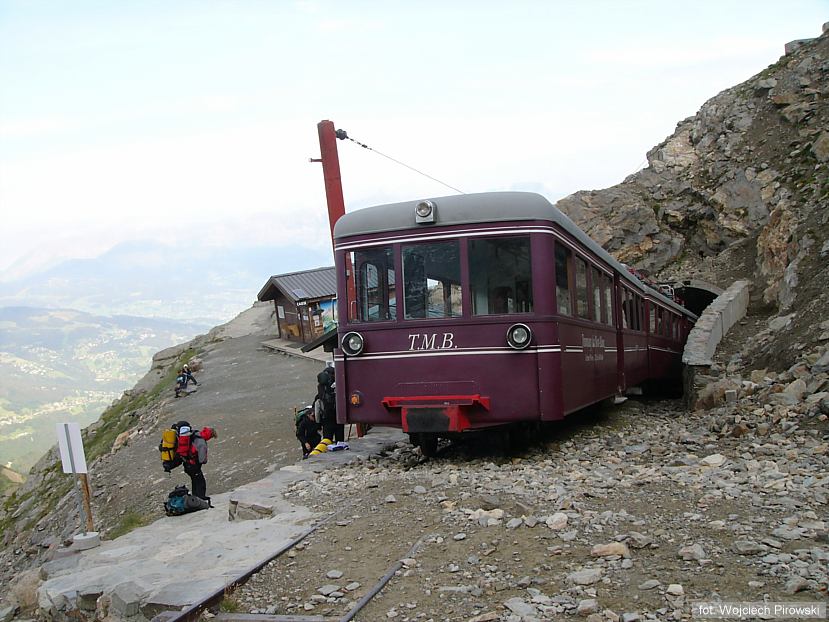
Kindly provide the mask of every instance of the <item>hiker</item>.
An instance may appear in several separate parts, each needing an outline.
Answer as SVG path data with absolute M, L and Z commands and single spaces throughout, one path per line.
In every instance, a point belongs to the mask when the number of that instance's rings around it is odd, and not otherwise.
M 178 372 L 175 385 L 175 397 L 178 398 L 183 393 L 188 394 L 187 387 L 188 383 L 191 382 L 195 385 L 198 385 L 198 383 L 192 374 L 189 365 L 185 364 Z
M 192 373 L 188 364 L 184 364 L 179 374 L 179 375 L 184 377 L 184 389 L 187 385 L 191 381 L 194 385 L 198 385 L 198 383 L 192 374 Z
M 321 441 L 321 437 L 319 432 L 320 424 L 316 418 L 313 405 L 303 409 L 297 414 L 296 429 L 296 436 L 302 447 L 303 459 L 307 458 L 310 453 Z
M 194 432 L 187 426 L 181 426 L 178 431 L 179 439 L 189 438 L 191 447 L 183 463 L 185 473 L 190 477 L 192 494 L 209 502 L 211 498 L 206 495 L 206 480 L 202 471 L 202 465 L 207 463 L 208 457 L 207 441 L 217 437 L 215 429 L 207 426 L 198 432 Z
M 317 397 L 321 403 L 321 416 L 320 420 L 323 430 L 323 437 L 330 440 L 335 440 L 339 443 L 344 441 L 344 424 L 338 424 L 336 420 L 335 371 L 332 363 L 328 363 L 325 369 L 317 375 L 318 386 Z
M 187 381 L 185 376 L 183 374 L 179 373 L 176 378 L 175 389 L 175 397 L 178 398 L 180 397 L 181 393 L 185 391 Z

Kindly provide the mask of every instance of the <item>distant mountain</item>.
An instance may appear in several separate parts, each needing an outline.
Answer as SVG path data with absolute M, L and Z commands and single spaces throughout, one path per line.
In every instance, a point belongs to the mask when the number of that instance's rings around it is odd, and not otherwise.
M 209 324 L 174 320 L 118 316 L 106 317 L 73 310 L 23 307 L 0 307 L 0 463 L 24 474 L 55 441 L 54 423 L 65 421 L 78 421 L 82 427 L 96 420 L 107 406 L 126 389 L 131 387 L 145 373 L 155 352 L 190 339 L 210 328 Z
M 123 243 L 94 259 L 72 259 L 21 279 L 0 283 L 0 306 L 31 306 L 49 308 L 70 308 L 103 315 L 124 314 L 141 317 L 159 317 L 203 322 L 212 325 L 225 321 L 250 305 L 270 275 L 333 264 L 330 252 L 296 248 L 255 246 L 230 248 L 205 246 L 196 241 L 189 245 L 170 246 L 149 241 Z

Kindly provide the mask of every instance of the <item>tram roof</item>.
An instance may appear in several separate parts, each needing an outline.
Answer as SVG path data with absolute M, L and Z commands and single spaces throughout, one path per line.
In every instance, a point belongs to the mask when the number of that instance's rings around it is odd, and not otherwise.
M 663 303 L 685 314 L 693 314 L 637 278 L 543 196 L 528 192 L 490 192 L 484 193 L 454 195 L 373 206 L 347 213 L 336 222 L 333 234 L 335 241 L 352 236 L 406 230 L 424 230 L 434 227 L 481 223 L 547 220 L 559 225 L 593 253 L 617 269 L 622 277 L 642 293 L 657 298 Z M 435 204 L 436 218 L 434 224 L 423 224 L 415 222 L 415 207 L 425 199 Z

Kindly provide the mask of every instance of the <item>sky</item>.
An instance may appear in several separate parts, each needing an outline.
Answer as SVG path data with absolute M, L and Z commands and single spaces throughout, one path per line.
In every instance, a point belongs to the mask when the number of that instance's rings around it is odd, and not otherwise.
M 534 190 L 554 201 L 575 191 L 612 186 L 645 165 L 645 154 L 716 93 L 745 80 L 778 60 L 787 41 L 818 36 L 829 17 L 829 0 L 569 1 L 398 1 L 250 0 L 222 1 L 0 0 L 0 280 L 9 280 L 62 258 L 93 257 L 126 240 L 149 239 L 174 244 L 197 240 L 206 245 L 270 245 L 330 249 L 322 170 L 308 159 L 320 156 L 316 124 L 326 118 L 375 152 L 344 140 L 338 143 L 347 212 L 374 204 L 454 194 L 453 190 L 381 156 L 389 156 L 463 191 Z

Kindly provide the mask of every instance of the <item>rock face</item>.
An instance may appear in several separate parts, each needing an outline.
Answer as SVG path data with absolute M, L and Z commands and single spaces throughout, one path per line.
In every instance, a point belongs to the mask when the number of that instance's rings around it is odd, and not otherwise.
M 790 43 L 786 55 L 758 75 L 723 92 L 705 103 L 697 114 L 678 123 L 675 133 L 647 153 L 648 166 L 614 187 L 603 190 L 576 193 L 559 201 L 557 206 L 618 259 L 641 270 L 668 278 L 701 278 L 725 287 L 733 280 L 734 245 L 747 254 L 746 268 L 755 285 L 753 297 L 782 311 L 792 306 L 799 291 L 826 284 L 825 264 L 814 263 L 814 243 L 824 244 L 827 236 L 827 214 L 824 207 L 829 196 L 829 35 Z

